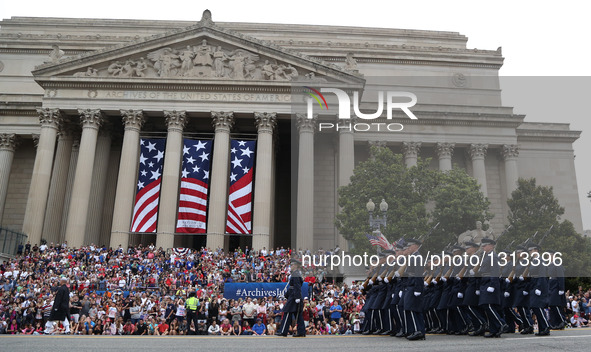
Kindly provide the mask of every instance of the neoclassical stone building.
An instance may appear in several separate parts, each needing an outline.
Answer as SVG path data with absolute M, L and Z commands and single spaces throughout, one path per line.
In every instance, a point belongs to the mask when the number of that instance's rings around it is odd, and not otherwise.
M 433 168 L 463 167 L 478 180 L 492 204 L 492 227 L 499 230 L 506 221 L 506 200 L 519 177 L 536 177 L 540 184 L 551 185 L 578 232 L 582 230 L 572 144 L 581 132 L 570 130 L 568 124 L 524 122 L 525 117 L 502 105 L 498 74 L 503 61 L 501 50 L 467 49 L 467 37 L 454 32 L 274 24 L 214 22 L 208 10 L 199 22 L 87 19 L 35 18 L 20 17 L 2 20 L 0 27 L 0 226 L 24 232 L 34 244 L 42 239 L 77 246 L 93 243 L 115 246 L 151 241 L 162 247 L 207 245 L 211 247 L 245 245 L 258 248 L 282 245 L 316 249 L 347 245 L 334 227 L 338 186 L 347 184 L 355 164 L 368 158 L 370 144 L 378 143 L 403 154 L 407 165 L 412 166 L 419 156 L 431 158 Z M 357 132 L 346 128 L 347 121 L 337 122 L 334 96 L 329 97 L 330 109 L 314 108 L 318 118 L 310 120 L 293 108 L 301 102 L 301 87 L 330 87 L 361 92 L 360 111 L 370 114 L 376 111 L 378 91 L 411 91 L 419 100 L 412 110 L 419 119 L 411 120 L 401 111 L 393 111 L 391 121 L 386 119 L 386 109 L 374 123 L 402 123 L 405 130 L 398 132 L 360 128 Z M 214 140 L 208 206 L 206 235 L 175 235 L 183 138 L 203 138 Z M 252 216 L 252 236 L 225 236 L 230 160 L 230 138 L 257 139 Z M 156 234 L 129 234 L 137 179 L 140 139 L 144 137 L 167 137 Z M 335 128 L 318 129 L 319 123 L 334 123 Z

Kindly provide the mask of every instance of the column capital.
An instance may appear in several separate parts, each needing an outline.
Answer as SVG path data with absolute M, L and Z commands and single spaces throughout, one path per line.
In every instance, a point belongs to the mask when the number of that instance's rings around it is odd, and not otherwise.
M 273 134 L 274 129 L 276 128 L 277 122 L 276 117 L 276 113 L 254 112 L 255 120 L 255 124 L 257 127 L 258 133 L 266 133 Z
M 215 129 L 215 132 L 222 132 L 229 133 L 235 122 L 233 112 L 213 111 L 211 112 L 212 120 L 212 124 Z
M 436 145 L 436 151 L 439 158 L 451 158 L 453 154 L 453 150 L 455 146 L 455 143 L 448 143 L 438 142 Z
M 519 154 L 519 150 L 518 145 L 515 144 L 509 145 L 506 144 L 502 146 L 502 150 L 501 153 L 503 157 L 504 160 L 513 159 L 513 158 L 517 158 Z
M 421 144 L 421 142 L 403 142 L 402 150 L 405 157 L 418 157 L 418 154 L 420 150 Z
M 40 134 L 32 133 L 34 134 L 31 134 L 33 141 L 35 149 L 36 148 L 38 147 L 40 138 Z
M 472 159 L 482 158 L 483 160 L 486 155 L 488 146 L 487 144 L 471 144 L 469 148 L 469 154 Z
M 1 133 L 0 136 L 0 151 L 5 151 L 14 152 L 16 147 L 18 143 L 17 139 L 16 134 L 12 133 Z
M 80 121 L 82 128 L 90 128 L 98 130 L 104 121 L 104 116 L 100 109 L 77 109 L 80 116 Z
M 341 133 L 354 133 L 354 126 L 352 126 L 360 120 L 355 116 L 353 116 L 348 119 L 342 119 L 337 117 L 336 120 L 337 127 L 337 131 Z
M 139 132 L 145 121 L 145 117 L 143 114 L 143 110 L 131 110 L 133 109 L 126 110 L 120 109 L 120 113 L 122 117 L 122 121 L 125 127 L 123 129 L 128 130 Z
M 318 119 L 318 115 L 314 114 L 312 119 L 308 118 L 307 114 L 296 114 L 297 119 L 296 121 L 296 125 L 300 134 L 305 132 L 314 133 L 317 123 Z
M 49 108 L 37 108 L 37 112 L 39 115 L 39 120 L 42 128 L 47 127 L 51 128 L 58 129 L 62 121 L 62 116 L 60 110 L 56 108 L 51 109 Z
M 180 132 L 182 133 L 187 121 L 186 115 L 186 111 L 175 111 L 177 110 L 167 111 L 163 111 L 166 121 L 167 128 L 169 132 L 174 131 Z

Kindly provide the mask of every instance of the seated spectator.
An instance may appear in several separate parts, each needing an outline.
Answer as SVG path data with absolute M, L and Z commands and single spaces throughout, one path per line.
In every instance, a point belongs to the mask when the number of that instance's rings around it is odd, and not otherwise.
M 274 335 L 275 335 L 277 327 L 276 328 L 276 323 L 272 320 L 271 319 L 267 325 L 267 335 L 273 336 Z
M 231 334 L 236 336 L 241 335 L 242 331 L 242 329 L 240 325 L 239 321 L 234 321 L 233 325 L 232 326 L 232 330 Z
M 252 328 L 253 334 L 254 335 L 258 336 L 262 336 L 266 335 L 266 328 L 264 324 L 262 324 L 262 320 L 261 318 L 257 318 L 255 323 Z
M 220 328 L 215 319 L 214 319 L 208 329 L 208 334 L 211 335 L 219 335 L 220 333 Z
M 231 334 L 232 330 L 232 325 L 230 324 L 228 319 L 224 319 L 220 327 L 220 334 L 223 336 L 228 336 Z
M 253 335 L 253 331 L 248 321 L 244 321 L 244 325 L 242 329 L 242 335 Z
M 160 325 L 159 323 L 157 333 L 159 335 L 169 335 L 169 332 L 170 326 L 167 324 L 165 319 L 161 319 L 160 321 Z

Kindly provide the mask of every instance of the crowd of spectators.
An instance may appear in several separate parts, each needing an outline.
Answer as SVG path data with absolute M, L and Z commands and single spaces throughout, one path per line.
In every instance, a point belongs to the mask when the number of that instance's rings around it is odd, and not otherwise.
M 567 314 L 571 327 L 591 327 L 591 289 L 585 290 L 580 286 L 576 292 L 572 293 L 569 290 L 565 293 L 567 297 Z
M 150 246 L 110 249 L 92 245 L 78 249 L 69 248 L 66 244 L 33 246 L 26 244 L 15 258 L 0 264 L 0 334 L 60 334 L 66 332 L 61 323 L 49 321 L 55 292 L 61 277 L 67 277 L 70 294 L 70 330 L 72 334 L 89 335 L 181 335 L 185 334 L 236 335 L 273 335 L 277 330 L 285 301 L 283 297 L 250 298 L 234 300 L 223 298 L 224 284 L 230 282 L 287 282 L 290 273 L 289 260 L 293 252 L 289 249 L 279 248 L 257 252 L 239 249 L 229 253 L 205 249 L 188 251 L 182 255 Z M 315 335 L 358 333 L 361 326 L 364 298 L 359 287 L 334 282 L 322 268 L 306 268 L 305 281 L 309 283 L 309 295 L 305 298 L 303 315 L 308 334 Z M 187 326 L 185 301 L 192 290 L 199 300 L 197 326 Z

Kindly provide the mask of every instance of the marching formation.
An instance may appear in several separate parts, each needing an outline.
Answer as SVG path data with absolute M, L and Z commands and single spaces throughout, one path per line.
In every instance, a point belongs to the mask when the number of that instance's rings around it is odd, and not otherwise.
M 537 337 L 549 335 L 551 329 L 563 329 L 567 322 L 564 313 L 566 305 L 564 271 L 559 261 L 551 260 L 541 263 L 525 259 L 541 255 L 541 245 L 528 241 L 511 252 L 496 253 L 496 240 L 484 237 L 479 244 L 469 241 L 446 248 L 440 262 L 435 266 L 428 257 L 424 262 L 419 250 L 422 244 L 421 239 L 399 240 L 395 249 L 382 251 L 379 264 L 371 268 L 367 279 L 363 284 L 366 300 L 364 307 L 366 317 L 363 328 L 363 334 L 389 335 L 412 340 L 424 340 L 426 333 L 494 337 L 499 337 L 504 333 L 534 334 L 534 317 L 538 327 Z M 406 260 L 406 265 L 398 266 L 385 265 L 401 255 L 415 260 Z M 480 259 L 475 266 L 466 259 L 477 255 Z M 556 252 L 545 250 L 552 256 L 556 256 Z M 547 307 L 549 312 L 549 317 L 544 313 Z

